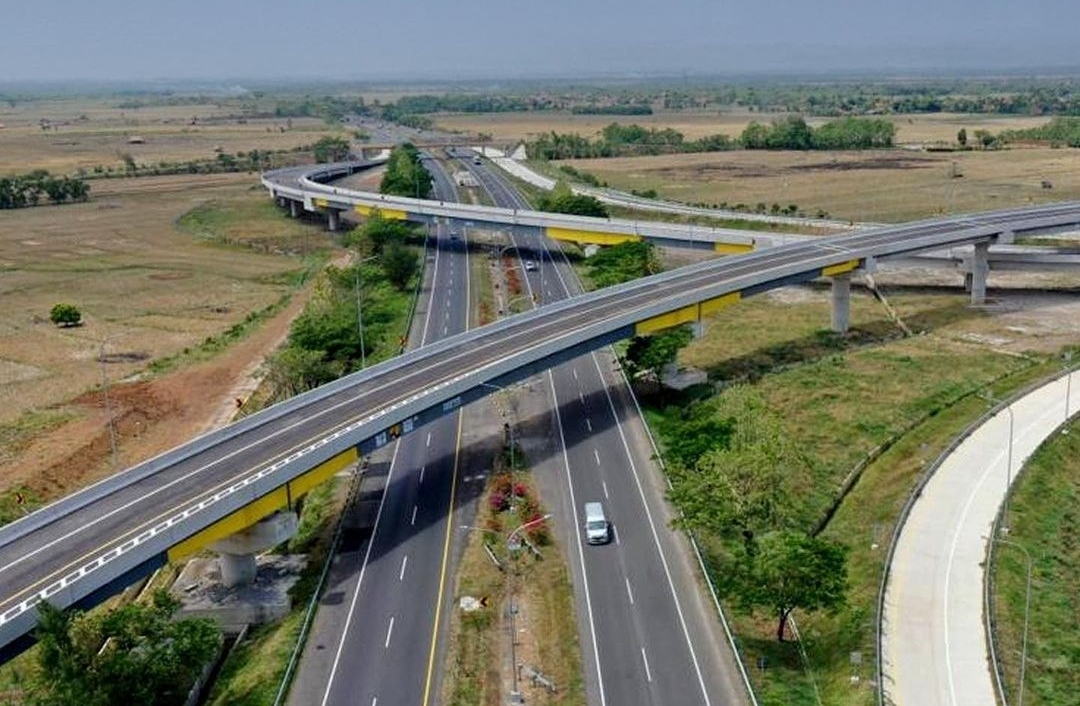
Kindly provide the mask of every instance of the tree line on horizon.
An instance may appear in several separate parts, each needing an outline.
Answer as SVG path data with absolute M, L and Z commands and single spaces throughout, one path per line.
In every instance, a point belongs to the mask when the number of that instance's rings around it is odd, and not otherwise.
M 573 133 L 546 133 L 527 143 L 526 148 L 530 156 L 548 160 L 617 157 L 719 151 L 735 149 L 804 150 L 831 150 L 888 148 L 895 145 L 896 126 L 889 120 L 848 117 L 826 123 L 816 128 L 809 126 L 801 116 L 790 116 L 767 123 L 751 122 L 737 139 L 721 134 L 709 135 L 696 140 L 686 140 L 683 134 L 671 128 L 646 128 L 635 124 L 627 125 L 612 123 L 603 129 L 599 137 L 592 139 Z

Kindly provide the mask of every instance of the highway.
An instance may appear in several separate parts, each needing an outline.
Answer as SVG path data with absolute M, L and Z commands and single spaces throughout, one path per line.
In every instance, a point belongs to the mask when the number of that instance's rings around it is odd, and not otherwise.
M 630 401 L 631 394 L 609 349 L 588 353 L 543 373 L 556 428 L 552 458 L 544 466 L 559 476 L 549 485 L 563 492 L 554 516 L 574 579 L 579 631 L 590 703 L 603 705 L 668 704 L 739 704 L 747 702 L 725 640 L 717 634 L 717 618 L 696 598 L 697 580 L 681 536 L 669 528 L 670 516 L 663 497 L 664 479 L 652 459 L 642 423 Z M 541 234 L 530 232 L 510 237 L 525 258 L 533 259 L 537 269 L 524 272 L 527 294 L 543 306 L 581 293 L 580 284 L 564 254 Z M 605 547 L 582 544 L 583 503 L 601 501 L 614 528 L 614 541 Z M 494 172 L 466 163 L 499 205 L 526 209 L 529 205 Z
M 458 474 L 461 410 L 432 422 L 420 433 L 395 442 L 388 461 L 369 468 L 368 473 L 381 474 L 384 491 L 369 541 L 339 555 L 333 574 L 334 582 L 324 593 L 314 631 L 290 694 L 290 703 L 300 705 L 376 704 L 437 704 L 438 680 L 447 615 L 444 587 L 452 583 L 448 534 L 458 521 L 455 508 L 467 500 Z M 434 245 L 427 266 L 430 274 L 426 302 L 419 310 L 412 343 L 413 348 L 469 329 L 470 285 L 467 241 L 437 223 L 433 228 Z M 435 198 L 457 201 L 456 188 L 436 160 L 424 159 L 433 178 Z
M 1000 233 L 1062 227 L 1080 222 L 1080 204 L 1069 203 L 868 230 L 701 263 L 550 305 L 462 334 L 458 334 L 276 406 L 185 445 L 0 529 L 0 641 L 8 645 L 33 626 L 33 603 L 43 596 L 63 605 L 93 601 L 133 575 L 164 562 L 168 548 L 277 489 L 316 465 L 360 446 L 363 451 L 386 444 L 391 426 L 403 423 L 402 432 L 485 394 L 483 383 L 503 384 L 632 334 L 636 323 L 671 312 L 690 311 L 701 302 L 726 303 L 725 295 L 747 296 L 775 287 L 820 276 L 828 266 L 856 266 L 867 258 L 945 247 L 966 242 L 995 240 Z

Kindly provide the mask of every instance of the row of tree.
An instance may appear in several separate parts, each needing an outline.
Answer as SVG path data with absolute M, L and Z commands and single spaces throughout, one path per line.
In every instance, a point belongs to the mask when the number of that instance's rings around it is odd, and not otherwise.
M 392 148 L 380 186 L 380 193 L 419 198 L 430 198 L 433 188 L 433 178 L 423 164 L 420 152 L 413 143 L 405 143 Z
M 1003 143 L 1018 142 L 1036 142 L 1056 146 L 1080 147 L 1080 117 L 1055 117 L 1042 126 L 1024 129 L 1006 130 L 995 136 L 986 131 L 982 131 L 985 136 L 983 143 L 987 146 L 993 146 L 997 142 Z M 977 138 L 980 131 L 976 131 Z
M 888 148 L 893 146 L 896 130 L 895 124 L 887 120 L 848 117 L 826 123 L 816 128 L 810 127 L 802 117 L 791 116 L 772 121 L 769 125 L 751 121 L 740 136 L 740 143 L 746 149 L 791 150 L 838 150 Z
M 571 113 L 577 115 L 612 115 L 635 116 L 652 115 L 654 111 L 649 104 L 616 102 L 615 103 L 580 105 L 571 108 Z
M 546 160 L 595 158 L 721 151 L 742 147 L 748 149 L 829 150 L 889 148 L 894 145 L 896 126 L 888 120 L 848 117 L 826 123 L 816 128 L 810 127 L 802 117 L 792 116 L 776 120 L 769 124 L 751 122 L 736 141 L 724 134 L 709 135 L 696 140 L 686 140 L 683 134 L 671 128 L 648 128 L 635 124 L 625 125 L 613 123 L 605 127 L 595 140 L 573 133 L 543 133 L 527 144 L 528 154 Z
M 627 125 L 612 123 L 604 128 L 598 138 L 592 139 L 573 133 L 544 133 L 526 144 L 528 154 L 547 160 L 595 158 L 717 151 L 738 147 L 736 143 L 724 134 L 711 135 L 695 140 L 686 140 L 683 134 L 671 128 L 657 129 L 643 127 L 635 124 Z
M 89 196 L 90 186 L 81 177 L 53 176 L 46 170 L 36 170 L 28 174 L 9 177 L 0 177 L 0 209 L 12 209 L 36 206 L 46 197 L 50 203 L 59 204 L 68 201 L 86 201 Z
M 288 343 L 270 358 L 268 379 L 276 400 L 287 398 L 331 381 L 361 368 L 362 362 L 383 350 L 392 348 L 403 332 L 399 329 L 402 310 L 408 307 L 410 286 L 419 272 L 419 256 L 405 243 L 420 238 L 414 226 L 373 214 L 364 225 L 349 235 L 348 244 L 357 250 L 363 262 L 344 268 L 328 268 L 317 294 L 292 325 Z

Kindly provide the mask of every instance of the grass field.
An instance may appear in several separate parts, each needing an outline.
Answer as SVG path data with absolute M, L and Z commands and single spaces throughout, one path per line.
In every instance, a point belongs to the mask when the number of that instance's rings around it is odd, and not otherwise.
M 987 407 L 974 393 L 988 388 L 1001 395 L 1051 371 L 1056 364 L 1050 355 L 1021 353 L 1044 345 L 1031 331 L 1025 341 L 1006 319 L 968 308 L 964 296 L 891 293 L 890 301 L 917 335 L 903 339 L 875 301 L 857 294 L 852 303 L 852 331 L 843 342 L 823 330 L 828 322 L 828 296 L 803 289 L 790 289 L 743 302 L 712 318 L 704 335 L 681 354 L 680 361 L 708 369 L 712 380 L 749 380 L 773 409 L 782 409 L 785 432 L 806 455 L 808 475 L 796 481 L 816 520 L 837 500 L 847 476 L 867 454 L 883 443 L 893 445 L 865 469 L 837 509 L 823 534 L 850 547 L 849 570 L 851 589 L 846 607 L 834 614 L 795 614 L 809 662 L 805 664 L 793 644 L 778 645 L 772 615 L 733 613 L 739 643 L 762 704 L 791 706 L 816 703 L 868 706 L 873 703 L 874 608 L 884 551 L 897 514 L 919 473 L 964 426 Z M 707 554 L 716 562 L 724 553 L 719 543 L 701 536 Z M 850 663 L 853 651 L 862 655 L 860 665 Z M 652 411 L 651 423 L 661 418 Z
M 1019 673 L 1022 654 L 1025 595 L 1027 566 L 1023 550 L 1027 551 L 1033 562 L 1028 645 L 1023 703 L 1041 706 L 1077 703 L 1080 686 L 1080 583 L 1077 570 L 1080 565 L 1080 520 L 1076 509 L 1080 494 L 1080 436 L 1074 423 L 1070 434 L 1051 437 L 1033 456 L 1025 466 L 1015 488 L 1011 502 L 1008 541 L 1018 544 L 1021 549 L 999 543 L 995 548 L 992 572 L 994 583 L 993 610 L 998 658 L 1004 667 L 1004 684 L 1011 704 L 1019 701 Z

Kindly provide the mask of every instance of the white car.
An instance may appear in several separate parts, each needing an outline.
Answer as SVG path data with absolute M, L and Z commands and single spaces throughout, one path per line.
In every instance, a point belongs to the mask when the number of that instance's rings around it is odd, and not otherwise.
M 526 271 L 534 271 L 538 268 L 535 262 L 531 260 L 526 260 L 524 263 L 524 267 Z

